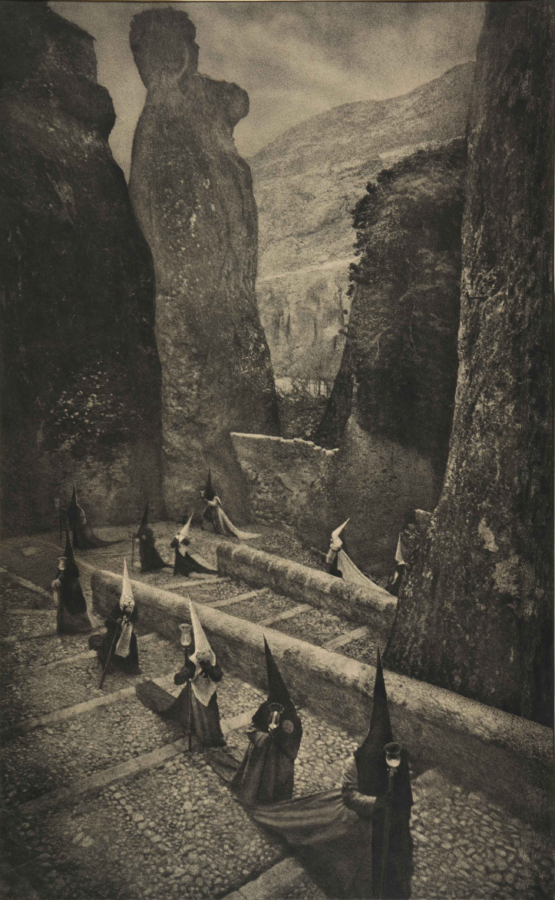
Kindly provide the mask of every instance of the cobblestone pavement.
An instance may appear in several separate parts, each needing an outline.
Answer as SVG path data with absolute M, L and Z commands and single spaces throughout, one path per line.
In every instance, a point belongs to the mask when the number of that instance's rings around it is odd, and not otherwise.
M 221 783 L 200 752 L 175 751 L 173 759 L 155 755 L 171 751 L 180 736 L 179 728 L 146 710 L 129 689 L 141 678 L 169 675 L 182 666 L 180 645 L 158 638 L 139 641 L 142 675 L 132 678 L 119 674 L 109 675 L 102 692 L 98 691 L 99 669 L 96 659 L 87 658 L 87 636 L 55 636 L 55 611 L 49 598 L 16 584 L 7 575 L 0 575 L 0 621 L 8 621 L 0 662 L 2 690 L 2 729 L 29 721 L 32 716 L 58 715 L 78 703 L 94 700 L 105 705 L 77 710 L 70 717 L 40 725 L 24 733 L 4 731 L 1 777 L 6 828 L 12 833 L 11 866 L 19 866 L 44 900 L 117 900 L 218 898 L 241 887 L 284 856 L 285 847 L 255 826 L 226 786 Z M 411 896 L 418 900 L 546 900 L 553 897 L 553 861 L 550 838 L 491 804 L 483 794 L 467 794 L 434 769 L 414 776 L 413 834 L 416 854 Z M 304 735 L 296 765 L 296 797 L 340 785 L 342 768 L 363 735 L 348 734 L 302 709 Z M 222 720 L 255 710 L 265 694 L 226 673 L 217 693 Z M 299 615 L 309 617 L 313 642 L 321 643 L 353 626 L 334 617 L 319 634 L 317 610 Z M 324 896 L 307 874 L 281 897 L 320 900 Z M 201 588 L 205 596 L 223 599 L 253 590 L 248 585 L 223 582 Z M 78 790 L 61 808 L 53 792 L 101 776 L 115 782 Z M 33 560 L 32 576 L 44 584 L 48 567 L 57 559 L 48 552 L 21 558 Z M 121 558 L 121 545 L 96 552 L 98 566 L 115 569 Z M 244 726 L 227 734 L 228 744 L 242 751 L 248 746 Z M 154 761 L 130 777 L 120 764 L 144 760 L 149 753 Z M 268 616 L 291 607 L 273 602 L 279 595 L 264 596 Z M 213 562 L 213 536 L 201 535 L 206 544 L 199 552 Z M 3 565 L 16 558 L 17 545 L 13 543 Z M 118 536 L 122 530 L 100 530 L 104 537 Z M 339 650 L 351 655 L 355 641 Z M 29 537 L 27 546 L 47 546 Z M 357 642 L 368 652 L 370 638 Z M 254 606 L 248 617 L 260 616 L 259 607 Z M 281 623 L 288 632 L 292 619 Z M 171 578 L 170 569 L 158 578 Z

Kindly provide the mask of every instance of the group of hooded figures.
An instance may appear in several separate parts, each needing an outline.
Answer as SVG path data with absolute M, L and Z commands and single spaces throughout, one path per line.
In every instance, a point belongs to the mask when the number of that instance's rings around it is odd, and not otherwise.
M 204 750 L 213 769 L 226 781 L 257 823 L 286 840 L 322 887 L 336 898 L 409 898 L 412 869 L 411 808 L 413 803 L 406 750 L 394 743 L 381 660 L 378 654 L 370 728 L 364 741 L 345 766 L 340 788 L 293 799 L 295 763 L 302 739 L 302 723 L 267 642 L 264 638 L 269 697 L 258 708 L 247 731 L 248 746 L 244 756 L 227 747 L 220 723 L 217 690 L 223 674 L 193 604 L 190 600 L 190 624 L 180 626 L 185 662 L 173 681 L 182 688 L 177 698 L 150 680 L 137 684 L 136 691 L 141 702 L 158 715 L 178 723 L 188 738 L 189 747 Z M 75 634 L 92 630 L 72 545 L 80 549 L 105 544 L 93 534 L 77 501 L 75 489 L 69 509 L 65 551 L 52 586 L 58 605 L 58 631 Z M 130 674 L 140 673 L 137 637 L 138 612 L 125 561 L 121 596 L 105 621 L 106 633 L 90 635 L 89 646 L 96 650 L 105 673 L 114 667 Z M 175 551 L 174 574 L 216 571 L 189 552 L 191 516 L 171 543 Z M 327 561 L 331 574 L 357 582 L 365 578 L 346 554 L 340 535 L 347 523 L 343 523 L 332 535 Z M 156 550 L 154 536 L 148 525 L 148 503 L 138 533 L 142 571 L 152 571 L 167 566 Z M 243 537 L 252 536 L 236 529 L 225 514 L 216 495 L 209 496 L 206 515 L 217 529 Z M 399 540 L 396 560 L 399 571 L 404 564 Z

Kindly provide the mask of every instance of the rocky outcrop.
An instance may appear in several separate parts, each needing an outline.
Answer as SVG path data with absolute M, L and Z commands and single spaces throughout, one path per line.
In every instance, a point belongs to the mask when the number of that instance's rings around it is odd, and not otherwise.
M 35 529 L 55 524 L 54 497 L 68 502 L 74 480 L 79 486 L 79 496 L 93 524 L 125 522 L 136 518 L 148 493 L 157 507 L 160 429 L 159 412 L 160 374 L 154 335 L 154 277 L 151 254 L 133 214 L 123 174 L 112 158 L 107 139 L 116 118 L 108 92 L 96 83 L 96 63 L 92 37 L 41 3 L 3 2 L 0 6 L 1 131 L 0 136 L 0 274 L 2 434 L 2 514 L 4 531 Z
M 132 20 L 131 47 L 148 95 L 134 138 L 130 189 L 134 207 L 153 253 L 157 283 L 156 330 L 163 375 L 162 406 L 165 501 L 169 512 L 176 516 L 196 500 L 210 464 L 215 485 L 233 519 L 246 517 L 245 495 L 229 435 L 232 430 L 265 433 L 278 433 L 277 402 L 268 347 L 259 319 L 255 295 L 257 259 L 257 214 L 249 166 L 237 153 L 232 129 L 248 112 L 248 94 L 236 85 L 213 80 L 197 72 L 198 54 L 194 26 L 186 13 L 167 8 L 142 12 Z
M 456 67 L 406 95 L 382 101 L 365 101 L 342 105 L 310 119 L 283 134 L 253 157 L 251 162 L 260 221 L 260 247 L 258 293 L 261 316 L 269 342 L 276 379 L 293 373 L 306 379 L 328 378 L 331 386 L 340 365 L 344 339 L 341 332 L 344 325 L 342 309 L 350 309 L 346 291 L 350 263 L 354 261 L 351 212 L 370 180 L 374 180 L 380 171 L 424 147 L 435 147 L 465 134 L 474 64 L 470 63 Z
M 434 150 L 420 151 L 380 174 L 377 184 L 369 183 L 366 196 L 357 204 L 354 217 L 360 261 L 351 271 L 353 299 L 344 354 L 329 404 L 315 440 L 328 447 L 339 447 L 335 485 L 339 519 L 351 517 L 349 545 L 356 560 L 383 572 L 391 569 L 398 533 L 414 508 L 432 509 L 437 502 L 445 469 L 457 373 L 457 337 L 459 314 L 461 224 L 466 146 L 461 138 Z
M 400 597 L 397 622 L 387 652 L 387 664 L 397 670 L 545 724 L 552 724 L 553 570 L 552 279 L 553 111 L 555 12 L 553 5 L 540 2 L 489 3 L 479 47 L 470 123 L 467 191 L 463 230 L 463 261 L 459 349 L 460 363 L 451 443 L 444 489 L 407 584 Z

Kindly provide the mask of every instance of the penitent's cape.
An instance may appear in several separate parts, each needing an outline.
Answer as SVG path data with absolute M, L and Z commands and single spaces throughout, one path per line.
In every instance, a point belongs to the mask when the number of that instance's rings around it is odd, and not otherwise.
M 93 549 L 120 543 L 123 541 L 104 541 L 95 534 L 88 522 L 83 508 L 78 504 L 77 499 L 76 487 L 74 484 L 71 500 L 67 512 L 68 526 L 72 533 L 73 545 L 76 549 L 81 550 Z
M 377 797 L 372 818 L 359 818 L 356 812 L 345 805 L 341 789 L 334 789 L 305 797 L 264 806 L 251 806 L 250 811 L 255 821 L 281 836 L 294 848 L 315 881 L 330 896 L 350 900 L 370 900 L 377 896 L 383 849 L 383 789 L 387 790 L 387 769 L 383 747 L 392 739 L 381 661 L 378 654 L 371 726 L 367 737 L 355 755 L 358 775 L 358 791 Z M 401 900 L 410 896 L 410 879 L 412 872 L 412 846 L 409 823 L 412 800 L 406 755 L 403 751 L 402 765 L 395 778 L 399 778 L 393 797 L 388 865 L 384 896 L 393 900 Z M 213 763 L 215 769 L 222 774 L 221 769 Z
M 147 500 L 142 519 L 138 530 L 134 538 L 139 540 L 139 549 L 141 564 L 141 572 L 145 573 L 159 570 L 166 567 L 171 568 L 171 565 L 167 563 L 163 560 L 155 546 L 155 536 L 148 523 L 149 513 L 149 502 Z
M 201 495 L 207 505 L 202 516 L 211 522 L 215 533 L 235 537 L 240 540 L 248 540 L 260 537 L 260 534 L 243 531 L 235 526 L 224 511 L 220 498 L 216 495 L 212 485 L 211 474 L 210 469 L 209 471 L 205 488 Z
M 88 615 L 86 601 L 79 581 L 80 575 L 79 569 L 75 560 L 68 531 L 66 530 L 66 544 L 64 553 L 65 569 L 59 569 L 56 575 L 56 580 L 60 582 L 60 587 L 55 590 L 58 608 L 57 615 L 57 632 L 66 634 L 85 633 L 92 631 L 92 626 Z

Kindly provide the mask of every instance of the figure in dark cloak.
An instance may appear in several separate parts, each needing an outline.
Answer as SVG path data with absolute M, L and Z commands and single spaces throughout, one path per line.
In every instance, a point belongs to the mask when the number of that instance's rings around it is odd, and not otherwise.
M 201 526 L 204 528 L 205 522 L 208 522 L 216 534 L 231 536 L 235 537 L 240 540 L 247 540 L 259 538 L 260 534 L 251 533 L 238 529 L 231 521 L 224 511 L 220 498 L 216 495 L 212 486 L 210 469 L 205 488 L 200 494 L 206 504 L 202 514 Z
M 156 543 L 154 533 L 148 524 L 149 510 L 149 503 L 147 501 L 140 526 L 133 540 L 138 539 L 142 573 L 157 571 L 166 567 L 171 568 L 171 564 L 165 562 L 160 555 L 155 546 Z
M 150 680 L 136 686 L 136 692 L 140 700 L 149 708 L 166 718 L 176 721 L 182 726 L 185 733 L 195 738 L 202 747 L 225 747 L 225 742 L 220 725 L 220 718 L 216 692 L 218 683 L 222 680 L 223 674 L 201 624 L 194 606 L 190 600 L 190 612 L 193 631 L 191 654 L 191 637 L 190 628 L 185 625 L 180 626 L 182 633 L 181 641 L 185 651 L 185 665 L 174 677 L 175 685 L 185 684 L 177 699 Z
M 413 850 L 410 829 L 411 806 L 413 802 L 406 751 L 393 743 L 381 660 L 378 654 L 371 722 L 367 737 L 346 766 L 341 788 L 267 806 L 258 806 L 250 810 L 255 821 L 277 833 L 291 845 L 313 878 L 328 895 L 345 900 L 386 900 L 408 900 L 413 869 Z M 397 759 L 391 759 L 392 770 L 387 761 L 390 754 Z M 225 776 L 217 765 L 215 769 Z
M 57 633 L 62 634 L 88 633 L 93 629 L 88 615 L 86 601 L 79 581 L 80 573 L 73 554 L 69 533 L 66 528 L 66 543 L 64 556 L 59 559 L 58 571 L 52 585 L 54 599 L 57 604 Z
M 89 649 L 96 650 L 100 664 L 104 667 L 109 661 L 108 670 L 116 668 L 128 674 L 140 674 L 137 638 L 134 629 L 138 621 L 138 608 L 134 599 L 125 560 L 124 567 L 122 590 L 120 599 L 112 609 L 109 616 L 105 621 L 106 631 L 105 635 L 92 635 L 89 639 Z
M 398 596 L 406 571 L 406 563 L 403 556 L 402 543 L 402 536 L 400 532 L 395 555 L 396 568 L 393 576 L 387 587 L 388 592 L 394 596 Z
M 188 549 L 191 543 L 190 532 L 193 515 L 192 513 L 188 520 L 183 526 L 180 532 L 176 534 L 170 546 L 175 549 L 175 557 L 173 574 L 188 577 L 192 574 L 217 574 L 217 569 L 213 568 L 201 557 L 197 554 L 193 555 Z
M 331 533 L 330 545 L 326 559 L 329 574 L 342 578 L 346 581 L 358 586 L 374 588 L 378 586 L 370 579 L 362 573 L 348 555 L 344 547 L 344 542 L 340 536 L 350 519 L 348 519 Z
M 264 640 L 268 681 L 268 699 L 257 709 L 247 733 L 250 744 L 231 784 L 238 796 L 245 804 L 269 804 L 292 798 L 294 783 L 294 765 L 302 739 L 302 724 L 265 638 Z
M 68 524 L 68 528 L 71 530 L 73 547 L 79 550 L 95 549 L 100 547 L 114 545 L 122 542 L 121 540 L 113 541 L 105 541 L 95 535 L 91 527 L 87 522 L 87 519 L 84 511 L 77 501 L 76 487 L 74 486 L 70 503 L 66 512 Z

